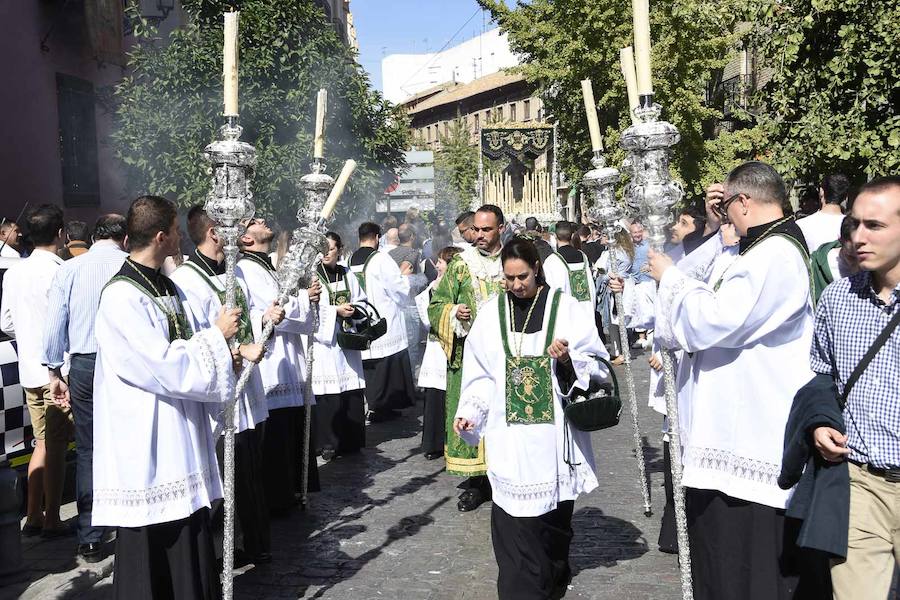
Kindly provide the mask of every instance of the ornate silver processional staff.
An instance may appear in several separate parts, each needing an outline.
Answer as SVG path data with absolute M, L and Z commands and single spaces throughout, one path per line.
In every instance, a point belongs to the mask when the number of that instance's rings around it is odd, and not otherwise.
M 670 148 L 680 141 L 680 134 L 673 124 L 660 120 L 661 106 L 654 103 L 650 59 L 649 0 L 632 0 L 634 27 L 638 105 L 634 112 L 637 121 L 622 134 L 620 145 L 629 155 L 627 159 L 631 166 L 632 178 L 626 189 L 626 196 L 630 205 L 644 216 L 649 234 L 649 247 L 656 252 L 664 252 L 667 227 L 672 220 L 672 208 L 683 198 L 683 190 L 680 183 L 672 179 L 669 168 Z M 662 359 L 671 461 L 682 595 L 684 600 L 693 600 L 690 553 L 682 478 L 682 455 L 679 430 L 678 404 L 674 370 L 674 359 L 671 350 L 662 349 Z
M 236 304 L 236 281 L 235 272 L 242 221 L 251 218 L 255 210 L 249 183 L 256 161 L 256 150 L 249 144 L 239 140 L 242 130 L 239 124 L 237 107 L 238 25 L 238 12 L 224 14 L 224 88 L 226 124 L 220 130 L 221 139 L 209 144 L 204 150 L 212 175 L 212 187 L 204 207 L 207 214 L 216 224 L 217 235 L 223 239 L 226 264 L 225 295 L 225 309 L 234 309 Z M 234 496 L 234 447 L 235 427 L 234 420 L 235 398 L 226 402 L 224 413 L 224 530 L 222 583 L 224 600 L 232 600 L 233 590 L 234 522 L 235 515 Z
M 593 152 L 592 164 L 594 168 L 584 175 L 582 183 L 589 192 L 593 200 L 587 211 L 589 219 L 602 227 L 608 240 L 610 261 L 609 275 L 613 276 L 617 275 L 614 254 L 617 248 L 616 235 L 620 229 L 620 221 L 625 215 L 625 211 L 615 200 L 615 187 L 621 178 L 617 169 L 606 166 L 593 92 L 590 80 L 582 80 L 583 97 L 588 120 Z M 625 322 L 622 292 L 615 292 L 614 297 L 618 315 L 620 339 L 624 361 L 626 388 L 628 392 L 632 422 L 634 448 L 637 462 L 645 516 L 652 515 L 641 434 L 638 417 L 638 410 L 628 338 Z

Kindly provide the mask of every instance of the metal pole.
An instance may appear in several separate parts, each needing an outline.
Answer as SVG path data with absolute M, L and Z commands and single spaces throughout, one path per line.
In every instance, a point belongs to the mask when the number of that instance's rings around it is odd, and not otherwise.
M 661 107 L 653 102 L 653 95 L 640 96 L 640 105 L 635 111 L 638 121 L 623 132 L 620 144 L 628 152 L 632 169 L 632 179 L 626 190 L 628 202 L 646 216 L 650 247 L 657 252 L 663 252 L 666 239 L 666 227 L 672 221 L 671 208 L 683 197 L 683 190 L 680 184 L 672 179 L 669 169 L 669 149 L 680 141 L 680 134 L 674 126 L 664 121 L 660 121 Z M 690 552 L 682 479 L 682 456 L 679 429 L 678 404 L 674 373 L 674 363 L 671 351 L 665 349 L 662 353 L 663 370 L 670 443 L 673 486 L 682 593 L 683 600 L 693 600 Z
M 590 219 L 602 225 L 608 239 L 610 260 L 610 276 L 616 276 L 614 251 L 617 247 L 615 237 L 619 229 L 619 221 L 624 215 L 624 209 L 615 201 L 615 185 L 619 182 L 620 176 L 618 170 L 606 166 L 602 155 L 598 150 L 592 160 L 594 168 L 583 177 L 584 187 L 592 193 L 593 203 L 588 210 Z M 631 411 L 633 440 L 645 516 L 652 515 L 645 460 L 638 416 L 638 410 L 634 379 L 631 367 L 631 357 L 624 317 L 622 294 L 615 292 L 614 296 L 618 314 L 619 330 L 623 356 L 626 386 Z
M 256 159 L 255 149 L 251 145 L 238 140 L 242 131 L 237 116 L 228 116 L 226 124 L 220 131 L 221 139 L 208 145 L 205 150 L 205 156 L 211 165 L 212 185 L 205 207 L 207 214 L 216 224 L 217 234 L 223 238 L 226 263 L 225 296 L 225 309 L 235 308 L 236 285 L 235 267 L 237 260 L 240 223 L 244 220 L 251 218 L 255 210 L 249 185 Z M 234 493 L 234 446 L 235 428 L 234 423 L 235 397 L 226 401 L 224 413 L 224 527 L 222 584 L 224 600 L 230 600 L 233 596 L 233 569 L 235 508 Z

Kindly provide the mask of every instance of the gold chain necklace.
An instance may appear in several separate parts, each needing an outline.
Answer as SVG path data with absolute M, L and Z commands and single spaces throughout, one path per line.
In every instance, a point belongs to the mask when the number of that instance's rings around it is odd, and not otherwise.
M 522 347 L 526 329 L 529 323 L 541 292 L 543 286 L 539 286 L 529 309 L 521 332 L 516 332 L 515 317 L 512 301 L 510 299 L 509 304 L 512 334 L 519 333 L 518 345 L 514 355 L 517 360 L 521 358 L 522 354 Z
M 146 282 L 156 295 L 159 300 L 154 299 L 154 303 L 167 317 L 174 326 L 176 331 L 176 336 L 181 338 L 183 333 L 180 326 L 177 315 L 174 310 L 169 309 L 161 299 L 163 294 L 143 272 L 139 268 L 130 258 L 125 259 L 145 282 Z M 166 297 L 171 297 L 167 292 Z

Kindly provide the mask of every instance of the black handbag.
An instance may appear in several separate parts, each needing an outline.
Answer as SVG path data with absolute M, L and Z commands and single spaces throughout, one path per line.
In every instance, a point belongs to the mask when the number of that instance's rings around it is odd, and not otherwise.
M 600 430 L 614 426 L 619 423 L 622 406 L 616 374 L 611 364 L 605 359 L 597 357 L 598 361 L 604 363 L 607 367 L 611 376 L 611 383 L 605 382 L 598 385 L 592 385 L 587 392 L 577 391 L 574 397 L 578 399 L 568 402 L 564 408 L 564 414 L 566 419 L 574 429 L 588 432 Z
M 387 330 L 387 320 L 381 317 L 376 308 L 364 299 L 360 304 L 352 304 L 355 310 L 354 315 L 348 318 L 339 317 L 339 328 L 336 336 L 338 345 L 343 349 L 360 351 L 369 349 L 372 342 L 386 334 Z

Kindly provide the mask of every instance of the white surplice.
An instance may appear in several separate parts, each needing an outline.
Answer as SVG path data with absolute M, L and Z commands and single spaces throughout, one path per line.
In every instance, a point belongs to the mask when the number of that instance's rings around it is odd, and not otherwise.
M 211 325 L 218 319 L 222 306 L 218 296 L 208 282 L 212 282 L 217 290 L 224 291 L 225 275 L 201 275 L 199 271 L 203 268 L 189 261 L 186 261 L 176 269 L 171 278 L 183 293 L 192 311 L 206 319 Z M 268 412 L 265 394 L 259 370 L 254 368 L 240 399 L 235 405 L 234 416 L 234 423 L 237 433 L 252 428 L 267 419 Z M 245 282 L 237 277 L 237 282 L 241 287 L 249 305 L 250 298 Z M 221 426 L 223 422 L 222 415 L 211 415 Z M 259 314 L 254 315 L 251 310 L 251 321 L 261 318 Z M 248 369 L 248 363 L 244 360 L 244 367 Z
M 554 397 L 554 422 L 543 424 L 506 424 L 506 364 L 500 329 L 498 303 L 503 301 L 510 343 L 518 345 L 519 333 L 514 336 L 509 330 L 511 321 L 505 293 L 488 300 L 479 311 L 465 342 L 460 402 L 455 417 L 468 419 L 476 425 L 472 432 L 464 432 L 462 438 L 473 446 L 484 438 L 493 502 L 514 517 L 538 516 L 556 509 L 559 502 L 573 499 L 596 488 L 598 484 L 589 433 L 576 430 L 566 425 L 561 400 L 573 390 L 561 391 L 555 374 L 551 377 Z M 608 375 L 589 354 L 609 359 L 595 327 L 584 327 L 585 321 L 593 322 L 591 313 L 571 297 L 563 294 L 560 299 L 553 339 L 566 339 L 576 379 L 572 388 L 586 389 L 592 379 Z M 545 344 L 553 295 L 552 290 L 547 299 L 540 331 L 524 335 L 521 346 L 522 356 L 537 356 L 545 354 Z M 566 427 L 572 447 L 567 449 Z M 551 359 L 551 368 L 555 373 L 556 361 Z M 566 455 L 573 466 L 566 463 Z
M 438 338 L 430 330 L 431 325 L 427 315 L 431 292 L 436 286 L 439 281 L 435 280 L 415 298 L 417 311 L 423 328 L 427 335 L 426 347 L 423 356 L 418 376 L 417 385 L 421 388 L 428 388 L 440 390 L 446 390 L 447 357 Z
M 676 268 L 667 269 L 660 284 L 656 321 L 656 336 L 663 346 L 686 351 L 679 369 L 679 416 L 684 465 L 683 484 L 688 487 L 718 490 L 730 496 L 777 508 L 784 508 L 792 492 L 778 488 L 777 480 L 781 467 L 784 429 L 795 392 L 813 376 L 808 360 L 813 330 L 808 265 L 796 247 L 783 237 L 773 236 L 762 241 L 729 264 L 713 263 L 708 284 L 691 278 Z
M 268 350 L 258 366 L 268 411 L 304 405 L 307 379 L 305 351 L 301 334 L 312 334 L 313 316 L 306 290 L 301 290 L 298 295 L 290 297 L 283 307 L 285 311 L 285 319 L 275 327 L 273 335 L 267 345 Z M 249 294 L 248 300 L 251 312 L 251 319 L 255 339 L 259 339 L 262 329 L 262 315 L 279 295 L 279 288 L 275 273 L 252 259 L 243 258 L 237 262 L 236 271 L 238 278 L 244 281 Z
M 596 288 L 587 257 L 581 252 L 584 261 L 576 263 L 567 263 L 557 252 L 548 256 L 543 265 L 544 274 L 548 285 L 552 288 L 558 289 L 571 296 L 570 271 L 584 271 L 589 291 L 590 300 L 579 301 L 593 310 L 596 305 Z
M 341 325 L 337 315 L 336 307 L 329 304 L 328 292 L 323 283 L 323 287 L 319 309 L 319 327 L 315 336 L 313 372 L 313 387 L 315 395 L 332 395 L 365 388 L 365 382 L 360 351 L 342 349 L 337 342 L 337 332 Z M 349 289 L 350 294 L 349 303 L 359 303 L 368 298 L 359 286 L 356 276 L 345 267 L 337 266 L 346 273 L 337 282 L 329 283 L 332 293 L 342 292 Z
M 96 320 L 97 353 L 94 380 L 94 440 L 92 525 L 138 527 L 184 519 L 223 495 L 215 453 L 216 442 L 210 419 L 233 394 L 235 381 L 230 351 L 222 333 L 184 303 L 187 320 L 195 332 L 190 340 L 176 340 L 170 343 L 167 317 L 153 301 L 129 282 L 114 281 L 102 293 Z M 174 312 L 179 304 L 166 297 L 157 299 Z
M 410 286 L 409 279 L 402 275 L 396 262 L 385 252 L 376 252 L 370 257 L 365 268 L 365 283 L 364 290 L 369 301 L 373 304 L 381 316 L 386 319 L 388 325 L 386 334 L 371 343 L 370 349 L 361 352 L 362 360 L 380 359 L 396 354 L 408 348 L 408 342 L 403 311 L 408 299 Z M 363 272 L 364 264 L 350 266 L 351 271 L 355 274 Z

